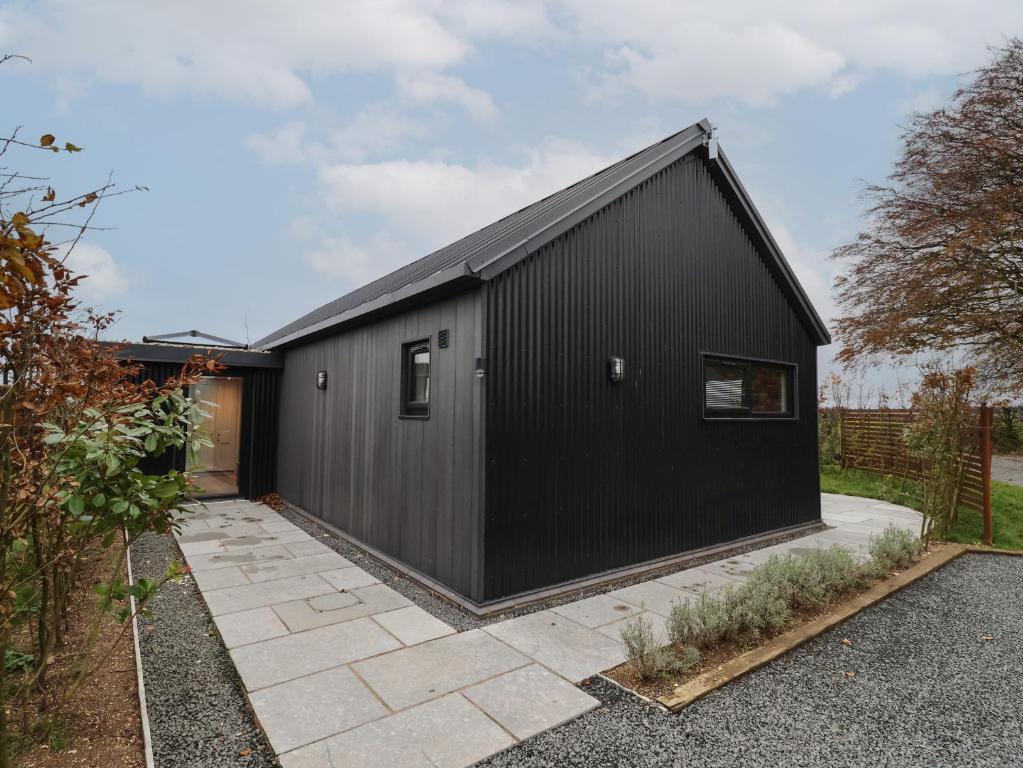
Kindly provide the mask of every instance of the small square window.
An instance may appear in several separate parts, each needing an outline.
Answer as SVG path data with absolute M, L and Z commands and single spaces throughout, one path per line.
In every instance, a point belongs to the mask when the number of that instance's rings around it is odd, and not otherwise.
M 429 417 L 429 408 L 431 380 L 429 339 L 403 344 L 402 349 L 402 402 L 401 415 L 406 416 L 425 418 Z

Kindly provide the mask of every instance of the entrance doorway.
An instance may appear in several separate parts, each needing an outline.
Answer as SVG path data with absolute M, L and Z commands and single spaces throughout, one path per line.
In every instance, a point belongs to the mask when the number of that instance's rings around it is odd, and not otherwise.
M 202 496 L 216 496 L 237 495 L 242 395 L 242 379 L 233 377 L 204 377 L 191 386 L 191 398 L 202 402 L 199 407 L 209 415 L 197 424 L 210 438 L 214 445 L 201 447 L 194 461 L 189 457 L 189 469 L 200 488 Z

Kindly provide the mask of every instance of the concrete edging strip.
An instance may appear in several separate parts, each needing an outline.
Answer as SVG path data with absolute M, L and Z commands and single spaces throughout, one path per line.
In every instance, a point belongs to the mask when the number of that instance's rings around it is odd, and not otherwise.
M 838 608 L 777 637 L 765 644 L 741 655 L 676 687 L 673 693 L 658 698 L 658 702 L 676 713 L 711 692 L 765 665 L 822 633 L 844 622 L 856 614 L 940 568 L 972 549 L 957 545 L 945 545 L 942 549 L 907 569 L 841 604 Z
M 145 761 L 147 768 L 155 768 L 155 762 L 148 713 L 141 655 L 137 617 L 137 606 L 134 596 L 130 596 L 130 606 L 132 613 L 132 629 L 137 678 L 137 683 L 140 711 L 140 717 L 144 746 Z M 126 563 L 129 585 L 135 584 L 132 570 L 130 545 L 126 550 Z

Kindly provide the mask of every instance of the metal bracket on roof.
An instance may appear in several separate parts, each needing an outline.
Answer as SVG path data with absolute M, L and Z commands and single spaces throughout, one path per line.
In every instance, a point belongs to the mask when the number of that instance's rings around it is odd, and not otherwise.
M 183 337 L 194 338 L 199 338 L 213 342 L 218 346 L 223 346 L 241 349 L 248 349 L 248 345 L 242 343 L 219 337 L 196 330 L 191 330 L 174 333 L 151 336 L 143 336 L 143 343 L 158 342 L 172 342 Z
M 709 159 L 714 160 L 718 158 L 718 148 L 717 127 L 712 125 L 709 132 L 705 133 L 703 144 L 707 147 Z

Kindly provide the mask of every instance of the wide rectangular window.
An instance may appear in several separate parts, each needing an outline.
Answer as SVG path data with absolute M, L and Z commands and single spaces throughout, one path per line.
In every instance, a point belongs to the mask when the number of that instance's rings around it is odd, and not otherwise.
M 430 348 L 429 339 L 402 344 L 402 404 L 401 415 L 406 416 L 425 418 L 429 416 L 430 386 L 431 381 L 430 362 Z
M 730 358 L 704 357 L 704 415 L 708 418 L 790 418 L 795 416 L 793 393 L 794 366 L 789 364 Z

